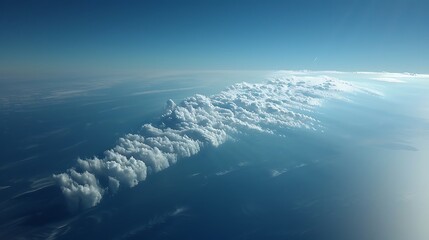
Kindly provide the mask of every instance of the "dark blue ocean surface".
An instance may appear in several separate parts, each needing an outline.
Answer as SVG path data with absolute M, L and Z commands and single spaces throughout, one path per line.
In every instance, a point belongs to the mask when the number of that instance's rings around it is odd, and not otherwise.
M 177 102 L 196 93 L 208 95 L 217 93 L 233 83 L 242 81 L 263 82 L 262 74 L 235 74 L 207 74 L 124 79 L 105 85 L 89 83 L 67 88 L 55 82 L 45 81 L 46 88 L 26 92 L 26 97 L 17 98 L 16 87 L 7 86 L 11 92 L 5 90 L 0 114 L 2 156 L 0 162 L 0 239 L 280 239 L 426 239 L 429 233 L 425 227 L 429 219 L 429 177 L 428 148 L 429 138 L 428 83 L 418 78 L 404 83 L 376 82 L 351 74 L 342 75 L 347 80 L 370 87 L 383 95 L 374 95 L 362 93 L 351 94 L 346 101 L 335 99 L 329 100 L 310 114 L 321 124 L 316 130 L 296 128 L 279 128 L 272 134 L 249 130 L 235 134 L 223 145 L 203 148 L 198 154 L 181 160 L 171 167 L 150 176 L 133 188 L 123 187 L 114 194 L 107 194 L 97 206 L 78 210 L 68 208 L 67 201 L 52 176 L 76 165 L 76 159 L 97 156 L 116 145 L 118 138 L 128 133 L 138 133 L 143 123 L 156 123 L 162 114 L 167 100 L 172 99 Z M 91 80 L 96 83 L 104 80 Z

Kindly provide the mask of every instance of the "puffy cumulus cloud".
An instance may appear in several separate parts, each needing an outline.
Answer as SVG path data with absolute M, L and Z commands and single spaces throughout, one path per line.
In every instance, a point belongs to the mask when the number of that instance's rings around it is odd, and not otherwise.
M 73 169 L 69 169 L 67 173 L 57 174 L 59 175 L 54 175 L 58 182 L 64 195 L 68 200 L 69 205 L 72 209 L 76 209 L 80 206 L 85 207 L 91 207 L 97 205 L 101 201 L 104 190 L 100 185 L 95 175 L 87 171 L 80 173 Z
M 325 76 L 310 76 L 285 77 L 285 73 L 277 72 L 268 82 L 260 84 L 240 83 L 232 86 L 216 95 L 209 96 L 197 95 L 187 98 L 178 105 L 171 100 L 167 102 L 165 112 L 157 124 L 145 124 L 139 134 L 128 134 L 118 140 L 118 144 L 112 149 L 105 151 L 103 156 L 89 159 L 79 159 L 76 167 L 65 172 L 54 176 L 72 206 L 91 207 L 99 203 L 103 195 L 107 192 L 116 192 L 121 185 L 132 187 L 145 180 L 148 174 L 158 172 L 176 163 L 179 159 L 189 157 L 198 153 L 203 147 L 210 146 L 217 147 L 226 141 L 231 135 L 246 131 L 255 131 L 275 134 L 277 128 L 295 128 L 316 129 L 319 124 L 318 120 L 309 115 L 315 107 L 321 105 L 325 99 L 330 98 L 343 99 L 340 93 L 362 90 L 346 82 Z

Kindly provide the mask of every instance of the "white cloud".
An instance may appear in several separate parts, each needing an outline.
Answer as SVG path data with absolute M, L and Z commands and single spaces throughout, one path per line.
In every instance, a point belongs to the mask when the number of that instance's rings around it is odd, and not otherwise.
M 117 146 L 112 149 L 105 151 L 104 156 L 87 159 L 78 159 L 77 167 L 55 176 L 63 192 L 73 207 L 92 207 L 99 203 L 106 192 L 116 192 L 119 187 L 123 185 L 134 187 L 141 181 L 145 180 L 148 175 L 162 170 L 177 162 L 177 160 L 197 154 L 201 149 L 207 146 L 217 147 L 225 142 L 234 134 L 246 131 L 254 131 L 275 134 L 277 128 L 295 128 L 316 129 L 320 123 L 310 115 L 314 108 L 321 105 L 325 99 L 343 99 L 342 92 L 365 91 L 349 83 L 328 76 L 298 76 L 290 77 L 288 72 L 276 72 L 268 82 L 260 84 L 240 83 L 232 86 L 218 94 L 210 96 L 196 95 L 188 98 L 176 105 L 172 100 L 168 100 L 165 112 L 158 123 L 144 125 L 139 134 L 128 134 L 119 139 Z
M 100 187 L 99 183 L 95 175 L 87 171 L 80 173 L 73 169 L 69 169 L 67 173 L 57 174 L 59 175 L 53 175 L 58 182 L 61 187 L 63 193 L 68 200 L 69 205 L 72 209 L 76 209 L 80 206 L 85 208 L 94 206 L 98 204 L 101 200 L 102 196 L 104 192 L 104 189 Z
M 134 96 L 137 95 L 145 95 L 150 94 L 165 93 L 172 92 L 183 91 L 195 89 L 200 88 L 198 87 L 183 87 L 183 88 L 165 89 L 154 90 L 150 90 L 138 92 L 137 92 L 130 94 Z
M 375 78 L 371 78 L 371 79 L 384 82 L 397 83 L 404 83 L 405 81 L 395 78 L 391 77 L 373 77 Z
M 10 188 L 12 186 L 7 186 L 9 185 L 5 186 L 0 186 L 0 190 L 2 190 Z
M 220 171 L 215 173 L 216 176 L 222 176 L 230 173 L 234 170 L 223 170 L 225 171 Z
M 190 174 L 189 177 L 195 177 L 200 175 L 202 173 L 192 173 L 194 174 Z
M 358 72 L 354 74 L 361 75 L 363 75 L 363 77 L 378 81 L 393 83 L 404 83 L 411 80 L 422 79 L 427 79 L 429 78 L 429 74 L 420 74 L 404 72 L 404 73 L 381 72 L 380 72 Z
M 287 168 L 283 168 L 285 169 L 277 170 L 274 169 L 270 171 L 272 177 L 277 177 L 283 174 L 284 173 L 288 172 L 288 169 Z
M 167 212 L 163 214 L 155 216 L 147 222 L 133 229 L 132 229 L 119 238 L 117 239 L 129 239 L 143 232 L 153 228 L 154 227 L 165 223 L 171 219 L 172 218 L 176 218 L 184 215 L 190 210 L 186 207 L 178 207 L 173 211 Z

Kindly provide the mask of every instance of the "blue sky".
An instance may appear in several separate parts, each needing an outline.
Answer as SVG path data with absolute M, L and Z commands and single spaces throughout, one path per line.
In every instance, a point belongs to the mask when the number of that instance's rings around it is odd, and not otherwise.
M 405 0 L 321 1 L 207 1 L 65 1 L 0 1 L 0 74 L 8 75 L 81 72 L 100 73 L 181 70 L 252 70 L 299 69 L 355 71 L 406 71 L 424 73 L 429 72 L 429 13 L 429 1 Z

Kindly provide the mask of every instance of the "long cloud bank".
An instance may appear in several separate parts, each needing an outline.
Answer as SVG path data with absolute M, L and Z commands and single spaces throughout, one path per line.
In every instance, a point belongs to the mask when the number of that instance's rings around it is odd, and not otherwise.
M 342 93 L 365 90 L 343 81 L 326 76 L 308 77 L 290 77 L 278 72 L 269 82 L 258 84 L 242 83 L 234 85 L 216 95 L 209 96 L 197 95 L 188 98 L 178 104 L 168 99 L 165 112 L 157 124 L 144 124 L 141 132 L 137 134 L 128 134 L 119 139 L 117 146 L 104 152 L 104 156 L 87 159 L 78 159 L 76 167 L 70 169 L 65 172 L 54 176 L 72 208 L 81 207 L 85 208 L 97 205 L 105 194 L 115 192 L 122 186 L 134 187 L 140 182 L 145 180 L 147 176 L 167 168 L 179 160 L 197 154 L 203 147 L 212 146 L 216 147 L 224 143 L 230 137 L 235 134 L 246 131 L 254 131 L 275 134 L 278 128 L 295 128 L 316 129 L 319 124 L 318 120 L 310 116 L 314 108 L 321 105 L 325 99 L 344 99 Z

